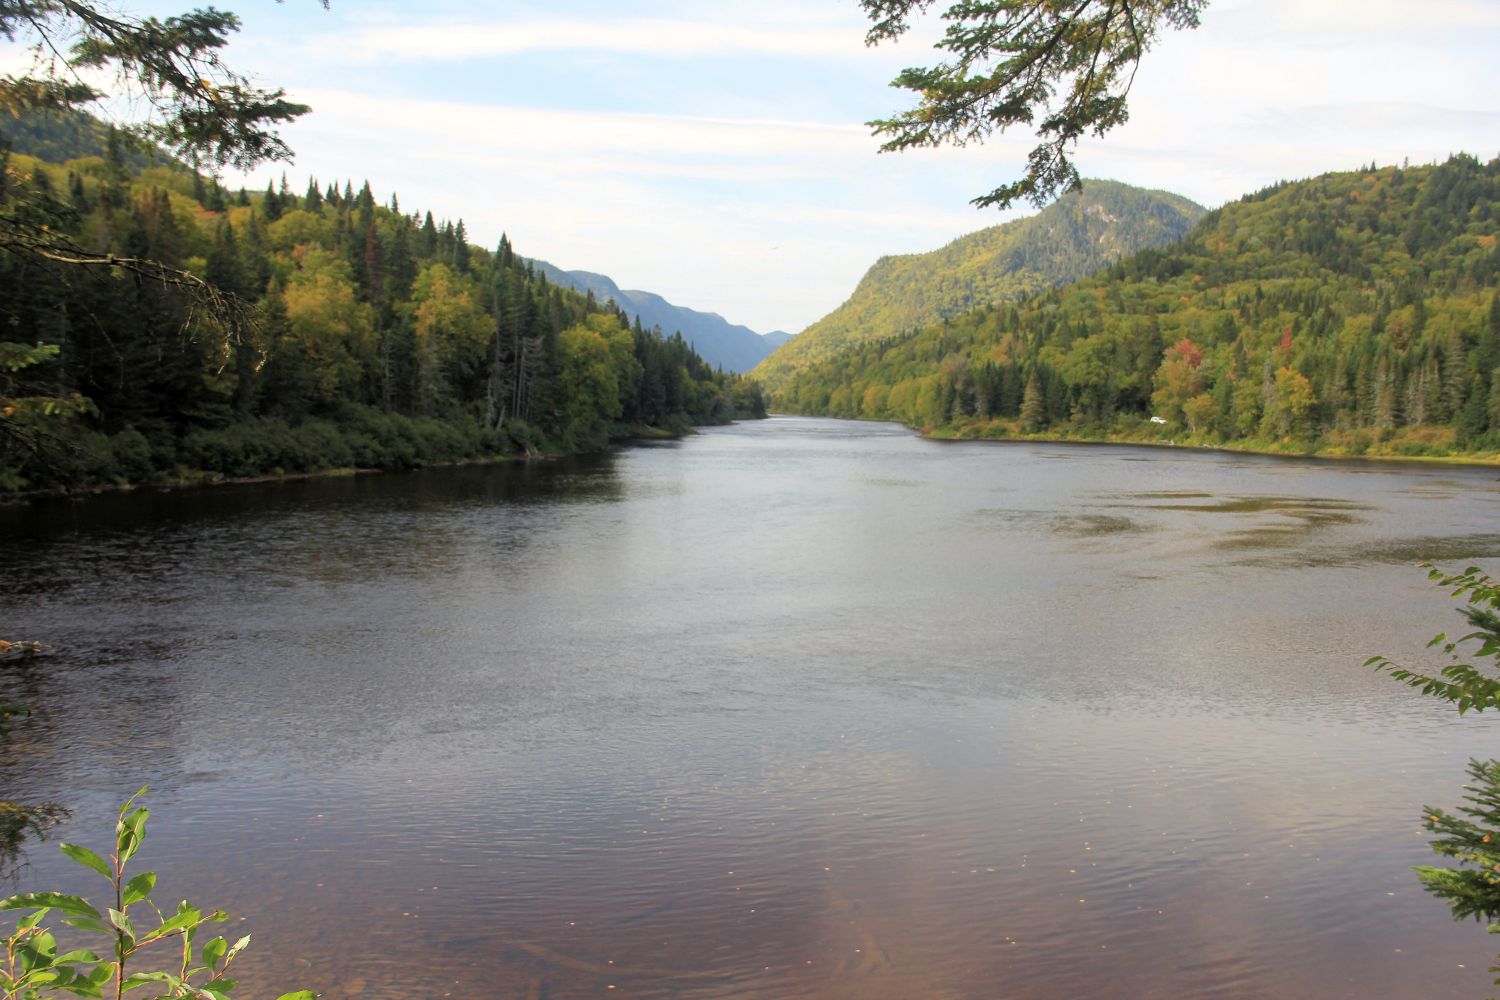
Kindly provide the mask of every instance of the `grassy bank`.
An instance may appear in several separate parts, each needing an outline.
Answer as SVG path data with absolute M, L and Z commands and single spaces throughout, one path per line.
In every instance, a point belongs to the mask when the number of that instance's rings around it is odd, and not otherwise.
M 1054 427 L 1043 433 L 1022 433 L 1018 421 L 1001 420 L 975 421 L 918 429 L 924 436 L 936 440 L 999 440 L 1140 445 L 1278 456 L 1413 462 L 1437 464 L 1500 466 L 1500 450 L 1465 451 L 1456 447 L 1452 428 L 1414 427 L 1383 435 L 1361 432 L 1328 434 L 1314 439 L 1244 439 L 1224 442 L 1211 436 L 1177 432 L 1142 420 L 1127 426 L 1107 429 L 1095 427 L 1061 431 Z

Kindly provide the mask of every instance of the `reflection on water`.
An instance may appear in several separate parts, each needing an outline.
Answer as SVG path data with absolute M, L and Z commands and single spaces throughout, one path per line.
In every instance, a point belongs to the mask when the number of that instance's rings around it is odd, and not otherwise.
M 74 806 L 66 838 L 102 844 L 116 804 L 145 782 L 154 786 L 149 864 L 162 873 L 161 892 L 230 908 L 256 936 L 243 970 L 253 992 L 305 984 L 335 997 L 652 996 L 978 997 L 993 996 L 1473 997 L 1485 993 L 1490 939 L 1423 895 L 1408 868 L 1427 861 L 1420 802 L 1455 800 L 1467 756 L 1492 754 L 1491 720 L 1458 718 L 1357 666 L 1374 651 L 1413 661 L 1453 611 L 1411 562 L 1475 562 L 1500 555 L 1494 471 L 1329 464 L 1153 449 L 928 443 L 892 426 L 780 418 L 594 459 L 161 494 L 149 492 L 0 510 L 0 631 L 51 640 L 58 656 L 0 676 L 0 701 L 25 700 L 39 712 L 0 746 L 0 783 L 8 796 Z M 29 884 L 82 888 L 46 847 L 33 852 Z
M 1150 526 L 1138 520 L 1122 516 L 1094 514 L 1077 514 L 1075 515 L 1057 515 L 1051 519 L 1052 530 L 1061 535 L 1083 538 L 1106 537 L 1123 533 L 1150 530 Z

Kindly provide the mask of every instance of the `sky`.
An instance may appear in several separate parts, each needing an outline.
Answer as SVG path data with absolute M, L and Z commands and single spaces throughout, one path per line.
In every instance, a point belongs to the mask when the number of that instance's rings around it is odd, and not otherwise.
M 940 23 L 932 16 L 899 44 L 865 47 L 866 20 L 856 0 L 478 2 L 334 0 L 327 11 L 314 0 L 219 0 L 244 21 L 225 58 L 231 66 L 312 106 L 313 112 L 284 131 L 297 159 L 225 179 L 259 188 L 284 171 L 299 194 L 308 180 L 370 182 L 379 200 L 397 192 L 402 209 L 463 221 L 472 242 L 493 247 L 505 231 L 519 252 L 570 269 L 589 270 L 758 330 L 799 331 L 839 305 L 878 256 L 931 250 L 967 233 L 1035 210 L 976 210 L 968 201 L 1019 175 L 1032 136 L 1012 132 L 981 145 L 880 155 L 865 123 L 907 107 L 910 95 L 888 86 L 903 66 L 931 64 Z M 1430 162 L 1464 150 L 1487 160 L 1500 154 L 1499 0 L 1212 0 L 1197 31 L 1168 32 L 1142 62 L 1130 98 L 1131 122 L 1076 152 L 1081 173 L 1180 193 L 1210 208 L 1276 182 L 1371 163 Z M 126 12 L 179 13 L 187 3 L 117 0 Z M 19 53 L 0 49 L 0 66 L 14 66 Z

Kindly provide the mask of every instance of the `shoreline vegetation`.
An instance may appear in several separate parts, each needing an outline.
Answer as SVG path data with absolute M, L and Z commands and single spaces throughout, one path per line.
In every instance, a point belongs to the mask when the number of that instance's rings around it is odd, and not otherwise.
M 764 419 L 760 417 L 743 417 L 709 425 L 684 425 L 668 428 L 643 425 L 618 426 L 611 434 L 606 447 L 585 451 L 542 450 L 499 452 L 452 458 L 419 459 L 409 464 L 380 466 L 343 465 L 296 471 L 286 471 L 274 468 L 263 472 L 232 475 L 201 469 L 179 469 L 174 475 L 136 481 L 103 482 L 71 487 L 62 485 L 37 489 L 0 492 L 0 507 L 47 499 L 72 498 L 147 490 L 166 492 L 227 486 L 239 486 L 410 472 L 422 469 L 542 462 L 602 453 L 620 446 L 638 442 L 679 440 L 697 434 L 699 426 L 721 426 L 743 419 Z
M 955 427 L 913 428 L 925 438 L 938 441 L 1012 441 L 1016 442 L 1126 445 L 1181 450 L 1206 451 L 1331 461 L 1370 461 L 1486 467 L 1500 467 L 1500 450 L 1480 452 L 1454 452 L 1439 445 L 1398 441 L 1360 445 L 1294 441 L 1269 441 L 1253 439 L 1226 442 L 1184 437 L 1165 438 L 1127 431 L 1108 432 L 1101 434 L 1057 432 L 1025 434 L 1001 421 Z M 1402 451 L 1402 445 L 1418 445 Z
M 1114 445 L 1193 451 L 1208 451 L 1282 458 L 1313 459 L 1323 461 L 1362 461 L 1500 468 L 1500 450 L 1481 452 L 1462 452 L 1432 451 L 1425 453 L 1379 450 L 1401 442 L 1374 445 L 1361 452 L 1347 446 L 1293 441 L 1257 441 L 1218 442 L 1189 438 L 1166 438 L 1127 431 L 1097 433 L 1056 431 L 1023 434 L 1013 422 L 997 421 L 971 423 L 960 426 L 918 427 L 885 418 L 863 417 L 826 417 L 773 410 L 769 415 L 775 417 L 808 417 L 878 423 L 898 423 L 926 439 L 942 443 L 980 442 L 1030 444 Z

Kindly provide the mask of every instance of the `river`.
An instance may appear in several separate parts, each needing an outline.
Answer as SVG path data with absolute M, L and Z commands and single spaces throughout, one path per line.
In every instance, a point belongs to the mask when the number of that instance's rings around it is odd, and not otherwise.
M 1423 663 L 1426 639 L 1461 622 L 1414 564 L 1428 558 L 1450 567 L 1500 557 L 1500 473 L 1493 469 L 1337 463 L 1115 446 L 930 442 L 893 425 L 776 417 L 584 459 L 170 492 L 145 491 L 0 509 L 0 636 L 50 641 L 56 656 L 0 669 L 0 698 L 36 709 L 0 743 L 0 795 L 72 808 L 59 837 L 106 848 L 115 805 L 144 784 L 153 813 L 142 862 L 161 873 L 158 896 L 226 907 L 255 941 L 238 963 L 246 998 L 304 986 L 332 997 L 730 997 L 1483 997 L 1498 941 L 1424 894 L 1409 868 L 1430 861 L 1421 808 L 1458 805 L 1468 757 L 1496 754 L 1495 721 L 1456 713 L 1360 666 L 1373 653 Z M 37 844 L 17 888 L 90 888 L 89 875 Z

